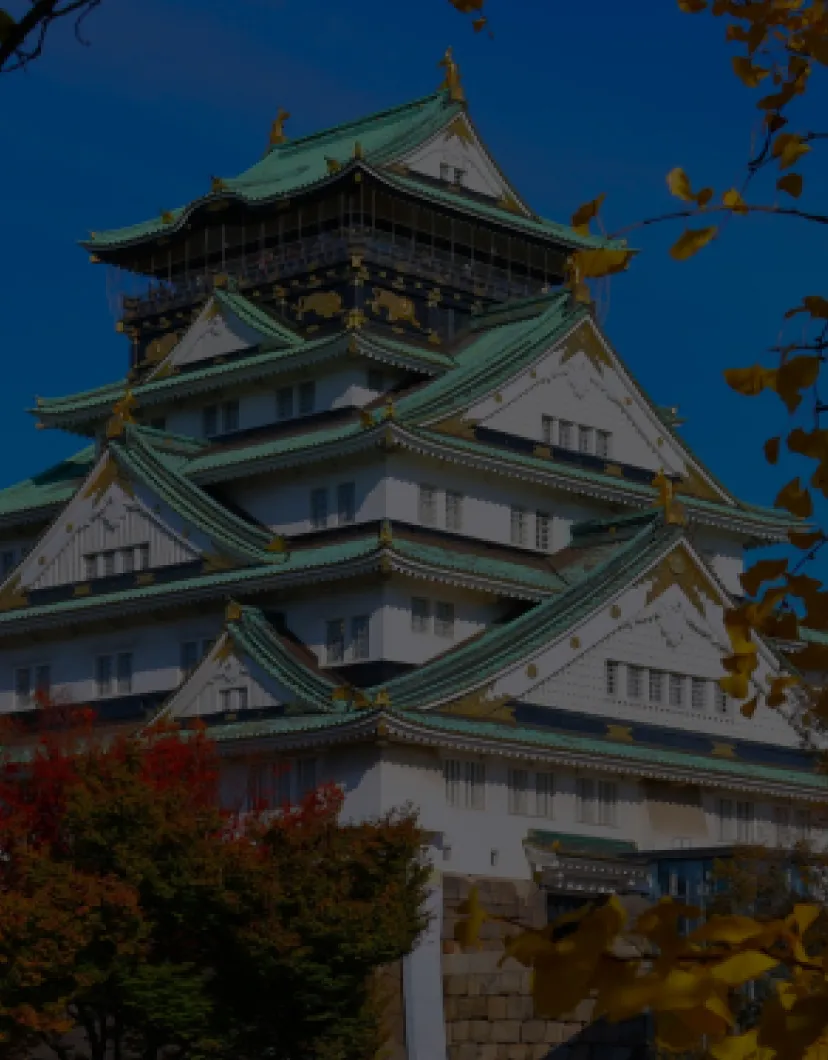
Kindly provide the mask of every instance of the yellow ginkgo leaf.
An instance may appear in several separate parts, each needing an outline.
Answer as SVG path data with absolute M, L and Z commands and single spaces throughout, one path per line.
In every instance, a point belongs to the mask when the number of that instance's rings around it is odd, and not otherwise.
M 572 268 L 579 280 L 599 278 L 619 272 L 627 269 L 633 257 L 633 251 L 622 249 L 594 249 L 596 250 L 578 251 L 571 255 Z
M 766 441 L 763 448 L 766 459 L 770 464 L 774 465 L 778 462 L 778 458 L 781 438 L 777 436 Z
M 794 165 L 803 155 L 811 150 L 810 146 L 799 135 L 791 133 L 780 133 L 774 141 L 772 149 L 773 156 L 779 159 L 780 169 L 787 169 Z
M 710 242 L 716 236 L 718 229 L 716 225 L 702 228 L 686 230 L 679 238 L 670 250 L 671 257 L 675 260 L 686 260 L 694 255 Z
M 731 209 L 734 214 L 745 214 L 749 212 L 748 208 L 741 195 L 737 189 L 733 188 L 724 193 L 723 198 L 723 204 Z
M 805 933 L 816 920 L 819 916 L 821 911 L 820 906 L 812 903 L 797 903 L 786 919 L 785 923 L 795 928 L 801 936 Z
M 752 980 L 759 978 L 779 965 L 779 960 L 758 952 L 747 951 L 734 954 L 710 970 L 714 979 L 725 984 L 729 987 L 737 987 Z
M 777 496 L 774 503 L 775 507 L 783 508 L 792 514 L 801 518 L 809 518 L 813 511 L 813 504 L 811 496 L 808 490 L 802 488 L 798 476 L 784 486 Z
M 671 194 L 684 201 L 691 201 L 702 207 L 710 201 L 714 193 L 712 188 L 705 188 L 697 193 L 693 192 L 689 178 L 684 170 L 680 167 L 676 167 L 667 174 L 667 183 Z
M 789 173 L 779 179 L 776 184 L 777 189 L 785 192 L 795 198 L 799 198 L 802 192 L 803 186 L 803 178 L 801 174 L 795 173 Z
M 706 0 L 677 0 L 678 6 L 681 11 L 685 13 L 698 13 L 706 9 L 707 5 Z
M 479 900 L 479 893 L 477 887 L 471 887 L 468 898 L 459 905 L 457 911 L 463 919 L 459 919 L 455 926 L 455 940 L 465 947 L 471 947 L 479 945 L 479 936 L 482 925 L 489 917 Z
M 758 696 L 754 696 L 753 698 L 740 705 L 740 713 L 747 718 L 752 718 L 758 706 Z
M 780 706 L 786 702 L 786 690 L 801 683 L 799 678 L 794 675 L 781 675 L 776 677 L 772 680 L 769 694 L 767 698 L 767 704 L 771 707 L 775 707 Z
M 802 399 L 800 392 L 812 386 L 816 381 L 820 372 L 821 361 L 819 357 L 802 355 L 791 358 L 781 365 L 776 374 L 774 388 L 785 404 L 789 412 L 795 411 Z
M 691 933 L 688 941 L 693 944 L 701 942 L 717 942 L 731 944 L 741 944 L 762 934 L 767 930 L 767 926 L 750 917 L 738 915 L 714 915 L 709 917 L 706 923 Z
M 787 535 L 790 544 L 799 549 L 806 550 L 810 549 L 819 542 L 823 540 L 824 536 L 823 531 L 815 531 L 811 532 L 803 531 L 789 530 Z
M 759 365 L 755 365 L 748 368 L 725 370 L 724 375 L 726 381 L 731 388 L 746 396 L 755 396 L 767 388 L 774 388 L 777 370 L 763 368 Z
M 804 297 L 801 305 L 789 310 L 785 314 L 785 318 L 788 319 L 800 313 L 807 313 L 812 317 L 818 319 L 828 319 L 828 299 L 822 296 L 810 295 Z
M 743 1034 L 726 1037 L 721 1041 L 710 1046 L 709 1051 L 714 1060 L 747 1060 L 756 1054 L 758 1047 L 758 1028 L 754 1028 Z
M 597 216 L 607 193 L 602 193 L 591 201 L 581 205 L 572 216 L 571 221 L 571 226 L 577 229 L 588 228 L 589 222 Z
M 733 673 L 718 679 L 719 688 L 728 696 L 739 701 L 746 699 L 750 687 L 748 678 L 744 674 L 738 673 Z
M 788 570 L 788 560 L 784 558 L 778 559 L 767 559 L 759 561 L 751 566 L 749 570 L 739 575 L 740 582 L 747 595 L 755 596 L 762 584 L 779 578 Z
M 754 88 L 768 75 L 769 70 L 765 68 L 757 66 L 748 57 L 733 57 L 732 62 L 734 71 L 739 78 L 747 87 Z

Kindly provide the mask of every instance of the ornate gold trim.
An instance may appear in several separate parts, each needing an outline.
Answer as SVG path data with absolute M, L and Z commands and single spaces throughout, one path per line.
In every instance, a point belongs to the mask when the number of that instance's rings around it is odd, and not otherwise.
M 508 695 L 487 698 L 492 686 L 487 686 L 482 689 L 451 701 L 441 708 L 442 712 L 485 720 L 492 720 L 515 724 L 514 708 L 506 706 L 510 698 Z
M 83 499 L 93 498 L 96 504 L 111 486 L 117 485 L 131 497 L 135 496 L 131 483 L 126 479 L 122 470 L 112 456 L 108 454 L 103 464 L 97 473 L 89 483 L 83 494 Z
M 276 118 L 272 122 L 269 135 L 268 150 L 285 142 L 287 137 L 284 131 L 284 123 L 290 118 L 291 114 L 280 107 L 277 112 Z
M 233 560 L 219 553 L 204 553 L 202 559 L 202 572 L 205 573 L 217 572 L 232 569 L 236 566 Z
M 728 759 L 734 759 L 738 758 L 735 746 L 729 743 L 713 741 L 711 751 L 711 756 Z
M 631 743 L 635 742 L 632 732 L 631 726 L 608 723 L 606 729 L 605 738 L 620 742 Z
M 18 592 L 21 579 L 20 575 L 16 575 L 9 582 L 0 593 L 0 612 L 12 610 L 27 606 L 29 601 L 27 594 Z
M 446 128 L 444 139 L 448 140 L 455 137 L 467 144 L 473 143 L 474 138 L 466 123 L 459 114 Z
M 471 439 L 473 440 L 475 436 L 474 429 L 476 421 L 464 419 L 462 414 L 458 414 L 432 426 L 433 431 L 456 437 Z
M 679 587 L 702 616 L 706 615 L 703 597 L 713 603 L 722 603 L 721 598 L 711 588 L 707 580 L 698 569 L 692 559 L 683 547 L 680 547 L 660 562 L 651 576 L 650 586 L 646 599 L 647 606 L 674 585 Z M 680 559 L 680 564 L 675 561 Z
M 579 353 L 583 353 L 590 361 L 599 373 L 603 373 L 603 367 L 612 367 L 612 360 L 593 330 L 587 322 L 582 322 L 566 340 L 564 346 L 564 352 L 560 361 L 561 365 L 565 364 L 573 357 Z
M 448 90 L 451 102 L 465 103 L 466 99 L 461 83 L 459 68 L 453 58 L 451 47 L 448 47 L 437 67 L 445 69 L 445 76 L 439 86 L 439 90 Z
M 225 610 L 224 619 L 225 623 L 237 622 L 241 620 L 243 614 L 241 605 L 236 601 L 231 599 L 227 604 Z

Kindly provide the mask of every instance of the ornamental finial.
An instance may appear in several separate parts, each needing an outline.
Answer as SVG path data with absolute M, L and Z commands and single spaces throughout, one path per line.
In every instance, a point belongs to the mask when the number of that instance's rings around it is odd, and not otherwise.
M 284 131 L 284 122 L 290 118 L 291 114 L 280 107 L 275 118 L 272 123 L 269 137 L 268 150 L 285 142 L 287 137 Z
M 451 102 L 465 103 L 465 95 L 461 84 L 459 68 L 452 55 L 452 48 L 448 47 L 443 58 L 438 65 L 445 70 L 445 76 L 438 89 L 448 90 Z
M 123 434 L 125 425 L 135 423 L 134 411 L 137 406 L 137 402 L 131 390 L 127 390 L 123 397 L 113 405 L 111 416 L 107 424 L 106 431 L 107 437 L 111 439 L 119 437 Z

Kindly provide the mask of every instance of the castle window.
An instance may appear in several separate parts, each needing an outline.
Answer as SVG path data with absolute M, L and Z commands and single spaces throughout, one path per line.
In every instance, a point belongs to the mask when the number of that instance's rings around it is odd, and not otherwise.
M 610 455 L 610 440 L 611 436 L 609 432 L 598 430 L 596 433 L 596 445 L 595 450 L 596 456 L 607 459 Z
M 663 672 L 656 670 L 649 670 L 649 699 L 651 702 L 658 703 L 662 702 L 664 689 Z
M 123 573 L 132 573 L 134 570 L 134 552 L 132 548 L 126 548 L 121 550 L 121 569 Z
M 328 492 L 325 487 L 313 489 L 311 492 L 311 524 L 313 529 L 322 529 L 327 527 L 328 521 Z
M 670 673 L 669 678 L 669 700 L 670 706 L 677 707 L 683 706 L 684 702 L 684 676 Z
M 239 429 L 239 400 L 231 400 L 223 404 L 222 409 L 223 432 L 227 433 L 235 431 Z
M 107 551 L 102 553 L 102 577 L 110 577 L 115 575 L 115 561 L 116 555 L 115 551 Z
M 225 713 L 233 713 L 247 708 L 248 702 L 248 690 L 244 687 L 236 687 L 238 688 L 221 689 L 219 695 L 219 702 L 220 710 Z
M 455 615 L 453 603 L 437 601 L 435 611 L 434 631 L 437 636 L 452 638 L 454 634 Z
M 591 449 L 592 429 L 581 425 L 578 429 L 578 448 L 580 453 L 589 453 Z
M 521 507 L 513 506 L 511 509 L 511 543 L 515 545 L 526 545 L 526 531 L 527 515 L 526 510 Z
M 430 625 L 430 602 L 427 598 L 414 597 L 411 601 L 411 627 L 413 632 L 422 633 L 428 633 Z
M 542 418 L 542 439 L 544 444 L 549 445 L 553 444 L 554 417 L 543 415 Z
M 369 620 L 368 616 L 355 616 L 351 622 L 351 634 L 352 656 L 353 660 L 363 660 L 369 658 Z
M 419 487 L 418 510 L 419 516 L 419 521 L 424 525 L 434 526 L 437 522 L 437 491 L 435 487 L 421 484 Z
M 454 168 L 453 173 L 453 183 L 458 186 L 461 186 L 465 184 L 466 176 L 466 171 L 461 168 Z
M 343 662 L 344 658 L 345 638 L 345 624 L 343 619 L 329 620 L 326 624 L 326 658 L 328 664 L 337 664 Z
M 573 449 L 573 423 L 563 420 L 559 422 L 559 438 L 558 443 L 560 447 L 567 449 Z
M 774 822 L 776 830 L 776 845 L 788 848 L 791 844 L 791 821 L 790 808 L 786 806 L 776 806 L 774 809 Z
M 482 810 L 485 808 L 485 763 L 452 759 L 444 761 L 444 779 L 447 804 L 458 808 Z
M 296 762 L 296 776 L 297 798 L 301 800 L 306 795 L 314 790 L 317 785 L 317 760 L 314 758 L 299 758 Z
M 299 398 L 298 402 L 299 410 L 299 415 L 308 415 L 314 412 L 316 399 L 315 394 L 315 382 L 312 380 L 303 382 L 299 386 Z
M 536 514 L 536 523 L 535 527 L 536 531 L 536 539 L 535 543 L 537 549 L 545 552 L 549 550 L 550 542 L 550 517 L 548 513 L 539 511 Z
M 135 546 L 135 570 L 147 570 L 150 565 L 150 548 L 148 543 Z
M 340 483 L 337 488 L 337 516 L 339 525 L 349 524 L 355 522 L 355 484 L 352 482 Z
M 440 163 L 440 179 L 444 181 L 448 181 L 450 177 L 450 166 L 446 163 Z
M 602 781 L 597 782 L 591 778 L 578 778 L 576 784 L 577 820 L 582 823 L 595 824 L 607 826 L 615 826 L 617 819 L 617 803 L 618 799 L 617 786 L 614 782 Z
M 714 691 L 715 705 L 717 712 L 724 714 L 728 712 L 729 706 L 727 693 L 716 683 L 714 687 Z
M 797 841 L 803 842 L 808 840 L 811 832 L 811 814 L 808 808 L 796 810 L 794 817 L 796 837 Z
M 294 394 L 293 387 L 288 386 L 278 389 L 276 393 L 276 411 L 278 420 L 287 420 L 293 418 L 294 412 Z
M 202 426 L 204 435 L 209 438 L 215 436 L 219 433 L 219 418 L 218 407 L 215 405 L 205 407 L 202 411 Z
M 643 682 L 644 672 L 643 668 L 636 666 L 627 666 L 627 694 L 629 698 L 640 699 L 643 693 Z
M 455 491 L 446 491 L 445 506 L 446 529 L 458 531 L 462 529 L 463 501 L 463 494 Z
M 32 705 L 36 692 L 47 697 L 51 688 L 50 667 L 47 663 L 33 666 L 22 667 L 15 669 L 15 707 L 27 707 Z
M 693 709 L 700 710 L 704 710 L 707 705 L 707 683 L 704 679 L 693 677 L 691 680 L 691 705 Z
M 544 771 L 534 773 L 524 769 L 508 769 L 508 810 L 510 814 L 551 818 L 553 814 L 554 778 L 552 774 Z
M 740 843 L 750 843 L 754 842 L 755 834 L 755 807 L 751 802 L 743 801 L 736 801 L 736 841 Z
M 207 639 L 202 640 L 194 640 L 183 642 L 180 649 L 180 666 L 182 677 L 185 677 L 194 671 L 202 659 L 208 654 L 212 642 Z
M 607 660 L 605 664 L 605 681 L 606 695 L 615 697 L 618 693 L 619 679 L 619 664 L 612 660 Z

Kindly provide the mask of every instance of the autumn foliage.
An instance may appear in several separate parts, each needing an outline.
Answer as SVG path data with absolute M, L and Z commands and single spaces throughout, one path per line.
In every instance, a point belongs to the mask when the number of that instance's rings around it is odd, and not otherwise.
M 7 753 L 0 775 L 0 1034 L 3 1055 L 28 1055 L 32 1047 L 48 1045 L 59 1060 L 70 1042 L 93 1060 L 111 1057 L 251 1058 L 341 1060 L 370 1056 L 382 1039 L 380 1005 L 371 985 L 374 969 L 407 953 L 424 924 L 421 910 L 427 869 L 420 864 L 421 835 L 412 816 L 390 816 L 373 824 L 339 825 L 342 796 L 333 785 L 309 794 L 300 805 L 276 816 L 257 811 L 245 819 L 219 808 L 217 752 L 205 732 L 158 728 L 142 736 L 96 739 L 90 719 L 79 716 L 71 729 L 42 732 L 29 762 L 15 762 L 21 751 Z

